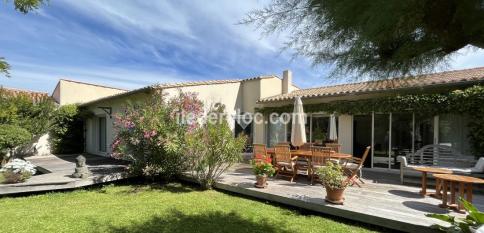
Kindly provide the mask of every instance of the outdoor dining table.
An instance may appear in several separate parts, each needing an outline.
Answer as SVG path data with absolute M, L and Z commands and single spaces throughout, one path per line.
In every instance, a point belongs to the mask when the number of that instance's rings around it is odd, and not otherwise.
M 463 204 L 460 201 L 456 206 L 455 202 L 456 194 L 455 194 L 457 186 L 459 191 L 459 196 L 466 199 L 470 203 L 472 203 L 473 184 L 484 184 L 484 180 L 479 178 L 472 177 L 459 175 L 447 174 L 433 174 L 434 177 L 441 182 L 442 186 L 442 203 L 439 207 L 445 208 L 450 207 L 454 208 L 459 212 L 464 212 Z M 449 187 L 450 189 L 450 206 L 448 203 L 448 192 Z
M 291 150 L 291 155 L 295 156 L 302 157 L 310 159 L 313 156 L 312 151 L 308 150 Z M 351 154 L 340 153 L 334 152 L 335 153 L 331 153 L 330 157 L 334 159 L 349 159 L 353 157 Z M 267 148 L 267 154 L 271 155 L 272 157 L 275 153 L 275 149 L 273 148 Z
M 440 198 L 440 190 L 442 185 L 439 179 L 436 180 L 436 192 L 434 193 L 427 193 L 427 175 L 428 173 L 439 174 L 450 174 L 454 173 L 451 170 L 442 168 L 428 167 L 415 167 L 414 170 L 422 173 L 421 189 L 420 193 L 422 196 L 429 195 L 433 195 L 438 198 Z

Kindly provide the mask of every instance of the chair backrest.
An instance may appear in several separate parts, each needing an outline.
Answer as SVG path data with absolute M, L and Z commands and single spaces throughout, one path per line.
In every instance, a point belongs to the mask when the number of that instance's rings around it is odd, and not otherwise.
M 335 143 L 326 143 L 325 146 L 328 147 L 333 148 L 331 149 L 337 153 L 339 153 L 341 148 L 341 144 Z
M 253 144 L 252 155 L 252 159 L 256 160 L 258 162 L 266 158 L 267 158 L 267 150 L 266 145 L 262 144 Z
M 275 150 L 275 158 L 276 162 L 291 162 L 291 154 L 290 147 L 287 145 L 276 145 Z
M 360 163 L 358 165 L 358 169 L 361 169 L 363 166 L 365 161 L 369 154 L 369 152 L 371 148 L 371 146 L 367 146 L 362 157 L 361 158 Z
M 279 142 L 275 145 L 290 145 L 290 142 L 284 141 L 286 142 Z
M 311 159 L 311 163 L 314 165 L 324 165 L 330 158 L 332 152 L 332 148 L 328 147 L 322 147 L 314 146 L 311 148 L 312 154 Z
M 253 159 L 256 159 L 257 157 L 257 155 L 262 156 L 264 158 L 268 157 L 267 156 L 267 152 L 266 145 L 264 144 L 253 144 Z
M 302 150 L 311 150 L 312 146 L 313 148 L 313 143 L 307 143 L 303 144 L 300 148 Z

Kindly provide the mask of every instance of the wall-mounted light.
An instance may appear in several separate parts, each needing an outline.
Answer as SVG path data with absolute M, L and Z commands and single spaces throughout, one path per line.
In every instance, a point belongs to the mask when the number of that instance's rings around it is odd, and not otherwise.
M 111 119 L 112 117 L 112 107 L 97 107 L 102 110 L 107 114 L 108 114 Z

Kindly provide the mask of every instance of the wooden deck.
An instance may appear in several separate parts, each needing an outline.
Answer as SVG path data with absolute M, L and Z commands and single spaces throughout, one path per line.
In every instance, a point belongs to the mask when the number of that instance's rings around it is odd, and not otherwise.
M 86 164 L 92 175 L 86 179 L 72 178 L 71 175 L 74 171 L 75 165 L 75 158 L 79 155 L 53 155 L 28 157 L 25 159 L 36 165 L 42 174 L 33 176 L 24 183 L 12 184 L 0 184 L 0 195 L 14 194 L 47 191 L 70 189 L 81 187 L 123 179 L 128 177 L 126 170 L 126 163 L 121 161 L 106 157 L 91 155 L 84 155 L 86 158 Z
M 311 186 L 304 177 L 299 177 L 297 182 L 291 182 L 281 179 L 270 179 L 268 189 L 259 189 L 254 187 L 255 179 L 249 166 L 245 164 L 240 164 L 223 176 L 221 181 L 216 184 L 216 188 L 265 200 L 336 216 L 406 232 L 434 232 L 430 225 L 443 222 L 423 216 L 427 213 L 451 213 L 457 216 L 462 216 L 452 211 L 438 207 L 440 200 L 430 197 L 422 197 L 417 193 L 421 190 L 417 187 L 405 186 L 385 181 L 390 179 L 383 174 L 371 174 L 376 179 L 366 179 L 366 183 L 362 188 L 350 187 L 345 191 L 345 205 L 335 205 L 329 204 L 324 201 L 325 192 L 323 187 L 319 185 Z M 474 202 L 479 210 L 484 210 L 484 196 L 475 194 Z

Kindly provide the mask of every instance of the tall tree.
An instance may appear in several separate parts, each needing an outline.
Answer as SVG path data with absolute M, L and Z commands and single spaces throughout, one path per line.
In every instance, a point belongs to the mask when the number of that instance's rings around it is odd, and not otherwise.
M 241 23 L 254 24 L 263 29 L 263 33 L 270 34 L 277 32 L 287 31 L 290 35 L 286 48 L 293 48 L 296 54 L 310 57 L 315 65 L 326 63 L 334 65 L 334 74 L 345 74 L 368 75 L 374 78 L 384 78 L 392 76 L 410 75 L 430 71 L 441 65 L 446 65 L 453 54 L 460 49 L 469 45 L 479 48 L 484 48 L 484 0 L 478 0 L 370 0 L 274 0 L 269 5 L 262 9 L 252 11 L 243 19 Z
M 13 2 L 16 10 L 24 14 L 26 14 L 31 11 L 37 9 L 48 0 L 14 0 Z M 10 72 L 9 74 L 10 66 L 3 57 L 0 57 L 0 74 L 4 74 L 5 76 L 10 77 Z

